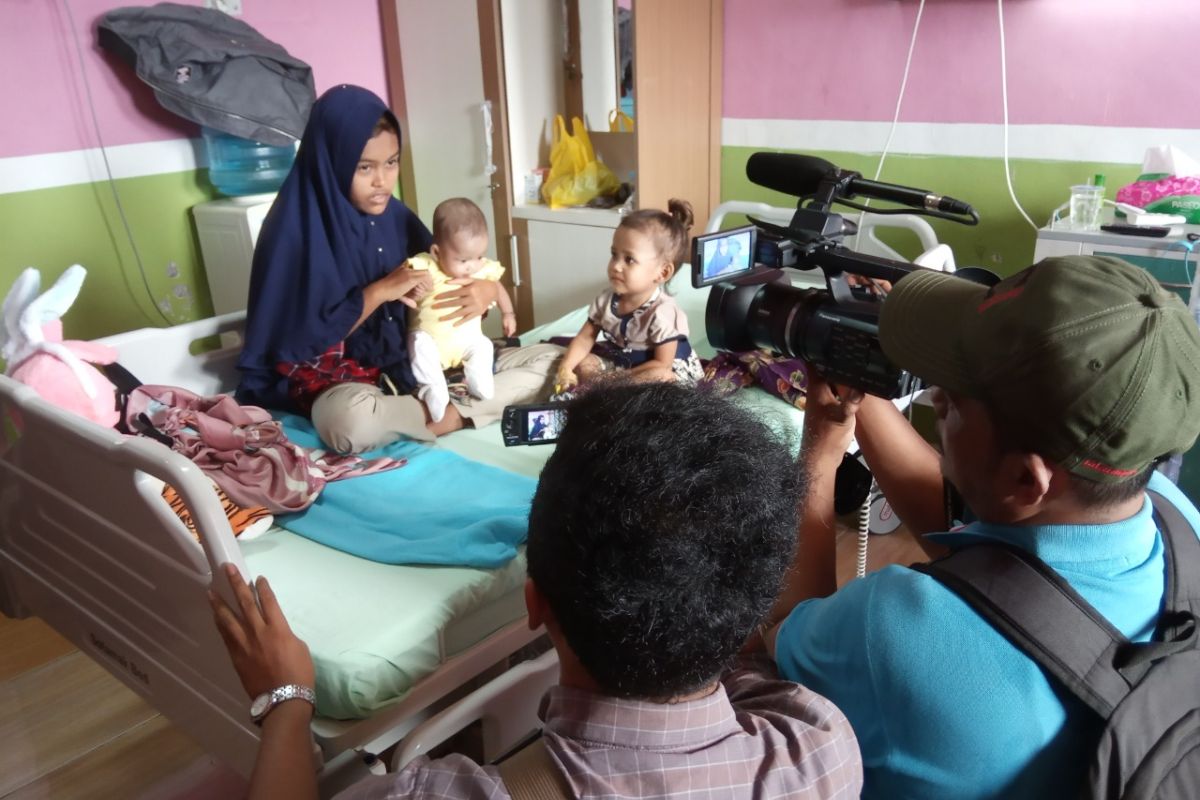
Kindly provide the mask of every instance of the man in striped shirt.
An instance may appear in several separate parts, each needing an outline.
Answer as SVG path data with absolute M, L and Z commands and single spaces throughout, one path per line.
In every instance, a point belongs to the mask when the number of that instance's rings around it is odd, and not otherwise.
M 797 476 L 791 453 L 766 426 L 727 401 L 671 384 L 625 384 L 594 389 L 572 403 L 557 449 L 543 470 L 530 514 L 526 598 L 531 626 L 545 625 L 561 662 L 560 683 L 543 699 L 544 740 L 550 766 L 566 797 L 686 798 L 858 797 L 862 764 L 853 732 L 839 709 L 810 690 L 776 678 L 767 662 L 735 661 L 746 640 L 771 607 L 795 545 Z M 453 755 L 439 759 L 419 758 L 397 774 L 369 778 L 338 795 L 345 800 L 396 798 L 510 798 L 499 770 Z M 276 660 L 234 652 L 246 689 L 304 681 L 303 663 L 290 673 Z M 265 719 L 259 771 L 272 743 L 308 721 L 307 703 L 285 703 Z M 281 765 L 253 787 L 264 796 L 284 796 L 279 787 L 303 769 Z M 269 601 L 263 604 L 268 626 L 277 612 Z M 232 615 L 218 612 L 218 621 L 229 627 Z

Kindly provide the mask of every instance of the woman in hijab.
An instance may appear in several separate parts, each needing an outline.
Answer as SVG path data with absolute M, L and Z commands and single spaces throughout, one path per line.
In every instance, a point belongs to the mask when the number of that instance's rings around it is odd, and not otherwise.
M 544 398 L 557 351 L 534 347 L 497 355 L 497 369 L 512 372 L 497 376 L 495 397 L 488 401 L 465 399 L 461 409 L 450 408 L 440 424 L 430 426 L 422 404 L 410 393 L 415 386 L 406 345 L 407 311 L 430 287 L 428 276 L 404 268 L 407 259 L 430 248 L 431 233 L 409 208 L 391 195 L 399 175 L 400 136 L 398 121 L 378 96 L 360 87 L 341 85 L 326 92 L 314 105 L 292 169 L 267 216 L 256 246 L 249 292 L 245 343 L 237 365 L 243 374 L 237 393 L 239 402 L 310 414 L 317 431 L 328 445 L 344 453 L 372 449 L 403 436 L 425 440 L 464 426 L 464 420 L 481 426 L 498 418 L 505 405 Z M 463 280 L 459 290 L 441 302 L 452 319 L 481 317 L 503 289 L 497 282 Z

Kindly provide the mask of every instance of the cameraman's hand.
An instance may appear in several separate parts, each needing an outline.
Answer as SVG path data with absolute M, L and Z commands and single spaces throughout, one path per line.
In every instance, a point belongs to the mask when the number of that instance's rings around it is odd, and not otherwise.
M 890 292 L 892 288 L 892 283 L 886 280 L 876 279 L 864 276 L 848 273 L 846 277 L 849 285 L 854 286 L 865 287 L 871 290 L 874 294 L 883 296 Z
M 808 374 L 808 382 L 805 411 L 803 442 L 806 448 L 817 456 L 840 459 L 854 437 L 856 413 L 864 398 L 863 391 L 829 383 L 813 371 Z
M 315 686 L 314 666 L 306 644 L 293 633 L 265 577 L 257 579 L 258 601 L 234 565 L 225 564 L 225 576 L 237 601 L 237 610 L 232 608 L 219 596 L 210 590 L 209 597 L 218 630 L 228 650 L 235 669 L 249 697 L 253 698 L 262 693 L 287 684 L 299 684 L 310 688 Z

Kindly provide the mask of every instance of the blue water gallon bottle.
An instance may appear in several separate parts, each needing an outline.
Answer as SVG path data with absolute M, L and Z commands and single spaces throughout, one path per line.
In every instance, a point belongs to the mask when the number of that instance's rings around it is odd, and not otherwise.
M 249 140 L 205 127 L 202 131 L 209 163 L 211 181 L 218 191 L 227 196 L 249 195 L 274 192 L 281 186 L 291 167 L 295 157 L 295 147 L 291 145 L 279 146 Z

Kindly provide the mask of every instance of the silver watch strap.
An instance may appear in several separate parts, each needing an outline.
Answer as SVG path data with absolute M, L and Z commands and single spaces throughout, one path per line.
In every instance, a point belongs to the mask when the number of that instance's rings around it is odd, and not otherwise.
M 270 699 L 264 711 L 254 721 L 260 724 L 272 710 L 282 703 L 294 699 L 302 699 L 315 707 L 315 692 L 312 688 L 298 684 L 289 684 L 273 689 L 270 693 Z

